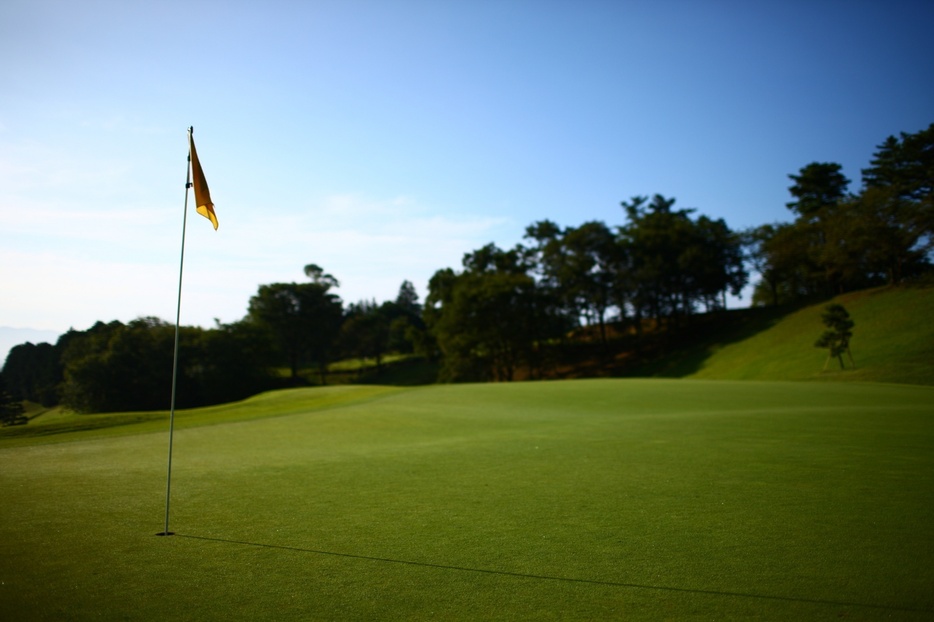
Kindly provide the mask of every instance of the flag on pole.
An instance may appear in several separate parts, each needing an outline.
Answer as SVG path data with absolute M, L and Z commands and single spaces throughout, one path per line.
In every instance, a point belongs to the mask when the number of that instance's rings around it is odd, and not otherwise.
M 192 184 L 194 191 L 196 210 L 199 214 L 209 219 L 213 225 L 214 229 L 217 230 L 218 224 L 214 209 L 214 205 L 211 199 L 208 187 L 198 158 L 192 133 L 189 131 L 190 152 L 192 172 Z

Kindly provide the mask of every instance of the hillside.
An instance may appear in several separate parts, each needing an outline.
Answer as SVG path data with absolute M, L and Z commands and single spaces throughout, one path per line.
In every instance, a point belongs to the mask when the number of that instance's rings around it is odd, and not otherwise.
M 929 321 L 928 312 L 934 308 L 934 287 L 884 287 L 845 294 L 828 301 L 795 310 L 755 309 L 736 313 L 731 321 L 698 338 L 684 349 L 657 362 L 647 375 L 704 379 L 768 380 L 842 380 L 933 385 L 934 381 L 934 323 Z M 822 371 L 827 354 L 812 345 L 822 332 L 821 312 L 830 301 L 845 305 L 855 323 L 851 347 L 857 368 L 842 370 L 834 360 Z
M 934 309 L 934 287 L 904 286 L 869 289 L 802 306 L 741 309 L 692 316 L 679 329 L 649 330 L 640 338 L 611 325 L 611 341 L 603 347 L 594 326 L 579 330 L 565 343 L 550 345 L 539 352 L 543 365 L 532 373 L 526 366 L 516 371 L 516 380 L 610 377 L 655 377 L 734 380 L 784 380 L 855 381 L 934 385 L 934 324 L 927 320 L 927 311 Z M 820 318 L 825 306 L 836 301 L 847 309 L 855 323 L 851 349 L 857 368 L 841 370 L 835 360 L 824 368 L 828 352 L 813 345 L 825 328 Z M 432 384 L 437 374 L 437 365 L 412 357 L 385 365 L 379 374 L 372 368 L 349 379 L 334 377 L 331 381 L 397 385 Z

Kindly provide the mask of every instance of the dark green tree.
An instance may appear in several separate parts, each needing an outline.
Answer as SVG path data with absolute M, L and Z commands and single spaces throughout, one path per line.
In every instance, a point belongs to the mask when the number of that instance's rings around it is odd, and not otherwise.
M 845 369 L 843 354 L 847 354 L 853 366 L 855 365 L 849 345 L 852 337 L 852 331 L 855 325 L 849 314 L 842 305 L 834 303 L 826 306 L 822 314 L 822 321 L 827 328 L 815 343 L 815 347 L 828 349 L 828 357 L 824 365 L 824 370 L 831 358 L 838 358 L 841 369 Z
M 240 400 L 276 386 L 271 371 L 276 361 L 276 351 L 273 337 L 265 327 L 247 318 L 230 324 L 218 323 L 215 328 L 202 332 L 200 346 L 198 377 L 201 388 L 201 403 L 214 404 Z
M 515 372 L 523 362 L 527 362 L 534 339 L 531 329 L 535 312 L 533 308 L 534 280 L 528 275 L 493 272 L 466 272 L 457 276 L 449 302 L 440 309 L 435 322 L 430 326 L 443 354 L 442 378 L 448 380 L 485 380 L 508 381 L 513 379 Z
M 902 133 L 899 137 L 891 136 L 878 146 L 870 166 L 862 171 L 863 189 L 858 195 L 847 195 L 848 181 L 836 163 L 812 163 L 802 168 L 798 175 L 789 176 L 796 183 L 788 189 L 796 200 L 787 204 L 798 215 L 794 222 L 771 230 L 761 227 L 758 239 L 748 239 L 754 263 L 766 268 L 753 301 L 787 299 L 833 294 L 883 283 L 895 284 L 931 269 L 930 254 L 934 245 L 934 129 L 933 125 L 915 134 Z
M 115 322 L 108 324 L 99 323 L 71 341 L 65 353 L 65 381 L 63 387 L 63 403 L 79 412 L 106 412 L 166 409 L 170 406 L 175 326 L 155 318 L 138 318 L 126 324 Z M 201 329 L 183 328 L 180 333 L 179 368 L 176 402 L 177 407 L 188 407 L 200 404 L 197 374 L 202 362 L 198 352 Z
M 556 328 L 554 310 L 531 275 L 526 253 L 520 247 L 507 251 L 488 245 L 474 252 L 466 254 L 463 260 L 464 270 L 459 274 L 449 268 L 437 271 L 430 281 L 424 312 L 425 321 L 443 357 L 441 379 L 449 381 L 512 380 L 520 367 L 527 364 L 533 376 L 538 365 L 535 346 L 547 335 L 553 335 Z
M 115 321 L 108 323 L 99 321 L 85 331 L 71 331 L 67 345 L 62 353 L 63 374 L 64 378 L 61 389 L 61 403 L 77 412 L 104 412 L 111 409 L 107 406 L 111 400 L 110 380 L 107 359 L 111 341 L 124 327 L 123 322 Z
M 819 216 L 820 212 L 826 208 L 835 205 L 845 197 L 849 181 L 841 172 L 842 166 L 836 163 L 824 163 L 814 162 L 802 168 L 797 176 L 792 174 L 788 177 L 795 182 L 788 190 L 796 200 L 786 204 L 788 208 L 797 213 L 799 217 L 809 219 Z
M 632 304 L 637 326 L 641 326 L 641 318 L 646 317 L 658 320 L 675 315 L 680 311 L 682 275 L 678 256 L 687 243 L 687 226 L 690 210 L 679 210 L 672 212 L 675 199 L 666 199 L 661 195 L 656 195 L 648 205 L 646 196 L 637 196 L 621 203 L 628 222 L 619 230 L 629 251 L 633 290 Z
M 390 331 L 392 321 L 391 317 L 394 303 L 385 303 L 381 306 L 373 300 L 349 305 L 341 329 L 341 343 L 343 351 L 347 356 L 365 359 L 370 358 L 375 359 L 378 371 L 381 367 L 383 358 L 390 348 Z
M 525 273 L 540 274 L 542 290 L 560 302 L 566 319 L 576 326 L 584 318 L 588 324 L 599 326 L 602 341 L 606 343 L 606 325 L 608 310 L 616 303 L 615 290 L 619 252 L 617 236 L 601 221 L 588 221 L 577 227 L 569 227 L 563 230 L 549 220 L 535 223 L 527 228 L 525 238 L 536 242 L 533 247 L 526 249 L 521 247 L 518 251 L 524 258 L 521 267 Z
M 64 380 L 62 384 L 62 403 L 78 412 L 99 412 L 161 410 L 170 407 L 175 333 L 174 325 L 152 317 L 136 319 L 126 324 L 115 322 L 107 324 L 99 322 L 87 331 L 69 331 L 60 341 L 67 337 L 63 352 Z M 198 327 L 181 327 L 179 337 L 178 371 L 175 397 L 176 407 L 185 408 L 237 400 L 273 387 L 271 338 L 262 327 L 247 320 L 206 330 Z
M 527 227 L 524 238 L 532 243 L 529 247 L 518 246 L 516 250 L 521 255 L 524 272 L 536 278 L 536 284 L 540 298 L 550 301 L 553 314 L 562 318 L 561 323 L 570 327 L 578 326 L 583 312 L 574 286 L 569 283 L 571 273 L 570 260 L 565 243 L 566 231 L 551 220 L 542 220 Z
M 341 345 L 346 356 L 375 359 L 378 370 L 382 365 L 383 357 L 388 353 L 411 353 L 426 346 L 425 324 L 422 319 L 422 310 L 416 290 L 410 281 L 406 280 L 401 284 L 395 300 L 377 304 L 375 300 L 369 301 L 361 301 L 348 307 L 341 330 Z
M 5 426 L 27 424 L 29 419 L 24 415 L 24 409 L 21 401 L 14 398 L 7 389 L 4 376 L 0 373 L 0 425 Z
M 399 291 L 396 298 L 395 303 L 402 311 L 415 317 L 421 316 L 421 306 L 419 302 L 419 297 L 413 284 L 409 280 L 404 280 L 400 287 Z
M 917 275 L 929 269 L 930 231 L 924 226 L 922 217 L 923 205 L 902 197 L 893 187 L 869 187 L 849 202 L 847 213 L 842 216 L 850 235 L 849 239 L 856 259 L 863 271 L 867 284 L 883 281 L 893 285 L 900 283 L 903 279 Z
M 412 353 L 417 351 L 426 355 L 425 349 L 428 339 L 425 323 L 422 318 L 422 306 L 414 286 L 410 281 L 405 280 L 401 285 L 395 301 L 384 303 L 385 311 L 390 320 L 389 339 L 389 350 L 403 353 Z
M 848 290 L 868 286 L 876 282 L 881 255 L 875 251 L 880 243 L 879 236 L 885 233 L 879 219 L 871 215 L 870 205 L 862 203 L 859 197 L 847 195 L 848 179 L 843 175 L 839 164 L 814 162 L 802 168 L 797 175 L 788 175 L 795 183 L 788 190 L 796 200 L 785 204 L 798 215 L 793 223 L 758 227 L 745 233 L 750 259 L 762 278 L 753 296 L 754 304 L 787 302 L 806 297 L 841 293 Z
M 3 367 L 3 373 L 6 379 L 8 389 L 13 397 L 18 400 L 26 400 L 48 406 L 52 406 L 58 403 L 58 386 L 63 378 L 60 363 L 60 349 L 48 343 L 33 344 L 28 342 L 13 347 L 9 352 Z
M 728 228 L 722 219 L 713 220 L 705 216 L 693 218 L 694 209 L 672 209 L 676 199 L 655 195 L 650 203 L 646 197 L 637 197 L 622 203 L 628 222 L 621 229 L 619 265 L 625 267 L 616 272 L 628 283 L 630 303 L 639 326 L 643 316 L 659 320 L 677 318 L 693 313 L 701 304 L 710 309 L 722 307 L 727 292 L 738 294 L 748 279 L 743 262 L 742 237 Z
M 700 216 L 694 223 L 695 234 L 693 243 L 682 259 L 687 265 L 693 292 L 706 307 L 708 311 L 725 308 L 727 293 L 738 296 L 748 281 L 748 274 L 745 270 L 742 235 L 730 230 L 723 219 L 711 219 L 706 216 Z
M 929 255 L 934 246 L 934 123 L 926 129 L 913 134 L 902 132 L 898 138 L 891 136 L 878 146 L 869 167 L 862 170 L 863 190 L 860 200 L 862 209 L 872 218 L 873 234 L 881 241 L 881 255 L 887 258 L 887 273 L 890 282 L 898 282 L 904 277 L 929 268 Z
M 753 306 L 761 306 L 785 304 L 809 295 L 822 287 L 817 269 L 809 254 L 809 236 L 807 230 L 802 236 L 802 229 L 809 229 L 810 225 L 794 225 L 787 222 L 762 225 L 746 230 L 743 235 L 748 259 L 752 269 L 761 276 L 754 289 L 752 300 Z
M 309 264 L 304 267 L 304 274 L 317 285 L 321 285 L 327 289 L 340 287 L 340 283 L 335 277 L 328 273 L 325 273 L 323 269 L 316 264 Z
M 589 221 L 575 228 L 569 228 L 565 230 L 558 249 L 562 256 L 554 269 L 559 290 L 570 303 L 570 307 L 583 315 L 591 325 L 595 324 L 599 327 L 602 343 L 607 342 L 606 325 L 607 312 L 614 301 L 613 292 L 616 278 L 617 238 L 603 222 Z
M 260 286 L 256 295 L 249 300 L 249 317 L 273 335 L 275 343 L 288 364 L 293 382 L 298 382 L 300 367 L 305 364 L 310 364 L 318 367 L 322 383 L 326 381 L 326 370 L 335 345 L 343 314 L 342 302 L 338 296 L 328 291 L 337 281 L 315 266 L 311 274 L 313 283 L 276 283 Z
M 862 170 L 863 188 L 891 188 L 901 198 L 911 202 L 926 204 L 926 208 L 930 209 L 934 200 L 934 135 L 934 122 L 929 127 L 913 134 L 902 132 L 898 138 L 891 136 L 878 146 L 869 167 Z

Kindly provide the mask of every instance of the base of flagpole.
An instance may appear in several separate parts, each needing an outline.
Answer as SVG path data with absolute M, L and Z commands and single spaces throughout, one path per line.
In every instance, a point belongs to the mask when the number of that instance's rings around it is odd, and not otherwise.
M 171 536 L 175 535 L 175 532 L 160 532 L 154 535 L 158 536 Z

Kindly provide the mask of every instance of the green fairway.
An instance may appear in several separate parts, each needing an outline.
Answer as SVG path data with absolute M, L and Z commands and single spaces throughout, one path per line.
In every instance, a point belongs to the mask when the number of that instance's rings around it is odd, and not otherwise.
M 406 390 L 364 386 L 286 391 L 227 407 L 190 413 L 175 434 L 171 537 L 154 536 L 163 529 L 167 423 L 147 420 L 119 427 L 120 434 L 87 438 L 72 430 L 64 442 L 14 446 L 0 437 L 0 620 L 119 619 L 250 620 L 705 619 L 786 619 L 931 620 L 934 607 L 934 388 L 878 384 L 633 380 L 592 380 L 514 384 L 433 386 Z

